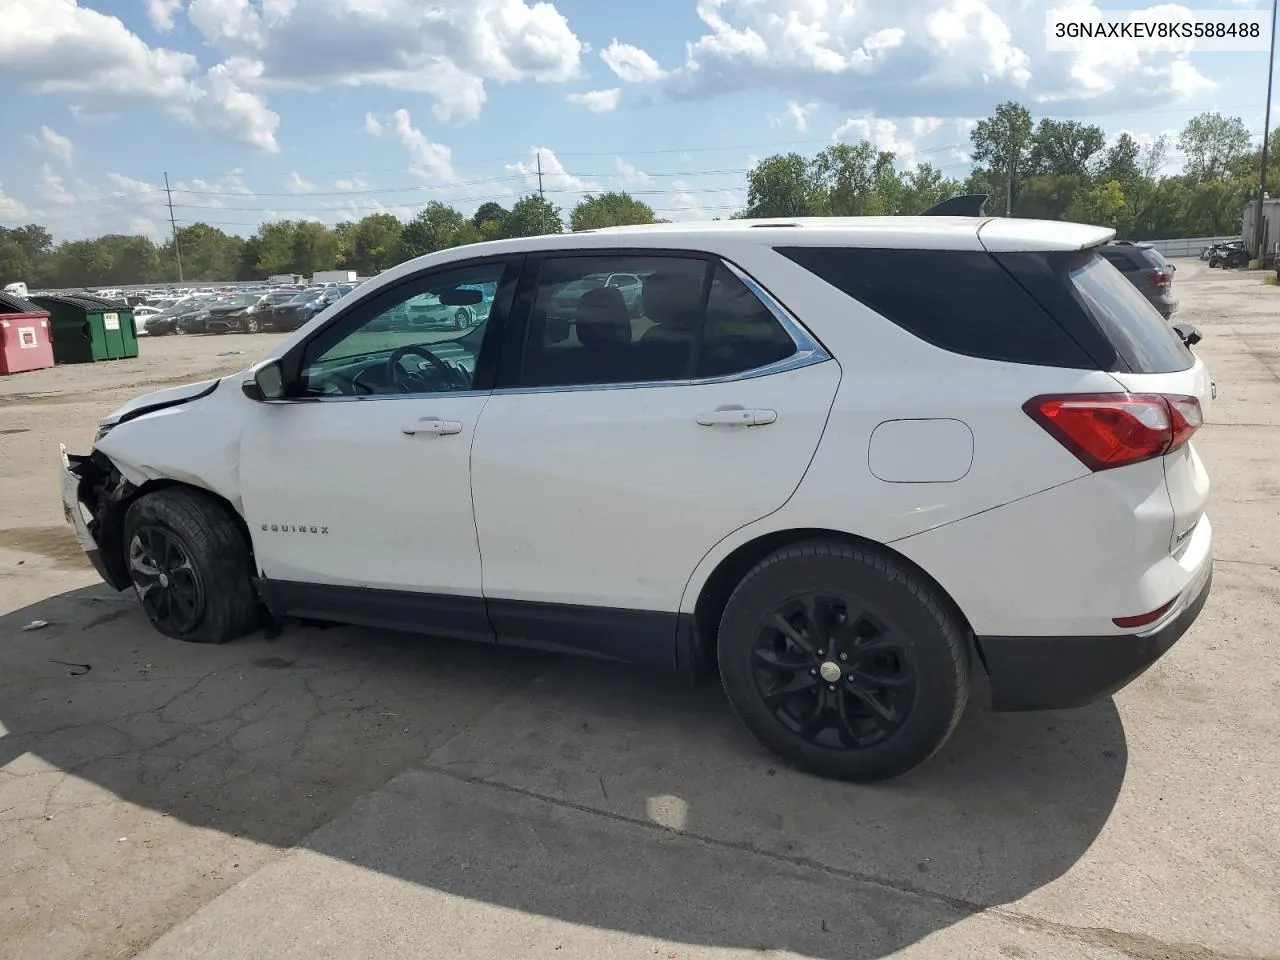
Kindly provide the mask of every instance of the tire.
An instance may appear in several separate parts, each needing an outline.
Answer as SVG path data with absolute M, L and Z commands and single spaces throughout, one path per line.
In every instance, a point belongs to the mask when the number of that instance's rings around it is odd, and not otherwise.
M 922 579 L 880 551 L 836 541 L 817 540 L 786 547 L 765 558 L 744 577 L 726 604 L 718 635 L 719 668 L 725 691 L 737 715 L 760 742 L 797 768 L 835 779 L 869 782 L 898 776 L 926 762 L 950 738 L 966 706 L 970 688 L 970 658 L 967 631 L 948 601 Z M 810 622 L 853 616 L 854 622 L 826 633 L 804 627 L 807 609 Z
M 245 332 L 251 334 L 256 334 L 260 332 L 262 328 L 261 324 L 257 318 L 252 316 L 245 319 Z
M 173 333 L 177 335 L 186 335 L 187 331 L 179 324 L 175 324 L 174 328 Z
M 252 586 L 253 568 L 246 539 L 227 509 L 210 494 L 188 487 L 170 487 L 141 497 L 129 507 L 124 522 L 125 562 L 145 612 L 159 633 L 188 642 L 223 643 L 245 635 L 258 624 L 260 608 Z
M 454 313 L 452 330 L 461 330 L 466 327 L 470 319 L 470 315 L 466 308 L 460 308 Z

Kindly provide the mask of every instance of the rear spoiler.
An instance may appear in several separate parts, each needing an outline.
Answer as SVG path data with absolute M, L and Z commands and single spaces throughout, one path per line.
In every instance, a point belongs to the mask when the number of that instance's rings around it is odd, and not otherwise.
M 919 216 L 939 216 L 986 217 L 985 204 L 990 196 L 986 194 L 970 194 L 968 195 L 958 195 L 942 201 L 922 212 Z

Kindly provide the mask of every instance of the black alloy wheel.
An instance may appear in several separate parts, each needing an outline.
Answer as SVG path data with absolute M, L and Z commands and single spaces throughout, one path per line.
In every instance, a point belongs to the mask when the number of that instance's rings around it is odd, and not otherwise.
M 902 635 L 852 596 L 808 592 L 782 602 L 763 620 L 753 648 L 754 677 L 759 696 L 781 725 L 812 745 L 836 749 L 855 750 L 878 744 L 898 730 L 909 715 L 916 692 L 915 667 Z
M 128 555 L 130 575 L 148 618 L 157 628 L 167 635 L 182 635 L 193 631 L 199 624 L 204 610 L 205 594 L 199 573 L 187 547 L 173 531 L 157 525 L 144 525 L 136 529 L 130 542 Z
M 867 782 L 895 777 L 923 764 L 943 746 L 961 719 L 970 691 L 968 627 L 951 602 L 933 585 L 894 556 L 873 545 L 826 539 L 794 543 L 767 556 L 746 573 L 726 602 L 715 641 L 724 690 L 736 714 L 760 742 L 794 766 L 824 776 Z

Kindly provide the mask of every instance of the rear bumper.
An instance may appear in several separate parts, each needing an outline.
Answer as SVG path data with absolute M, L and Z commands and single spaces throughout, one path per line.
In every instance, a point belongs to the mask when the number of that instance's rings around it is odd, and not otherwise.
M 1061 709 L 1082 706 L 1113 694 L 1141 675 L 1176 643 L 1198 617 L 1211 591 L 1213 562 L 1209 559 L 1177 609 L 1161 626 L 1142 634 L 1097 636 L 1023 637 L 997 636 L 979 637 L 977 643 L 991 680 L 993 708 L 998 711 L 1019 711 Z

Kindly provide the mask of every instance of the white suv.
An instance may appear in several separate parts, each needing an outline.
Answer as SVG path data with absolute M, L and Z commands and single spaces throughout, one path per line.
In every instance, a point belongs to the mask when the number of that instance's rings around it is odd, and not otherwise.
M 185 641 L 227 642 L 269 619 L 310 618 L 582 653 L 671 669 L 692 677 L 716 667 L 737 713 L 758 738 L 789 761 L 827 776 L 883 779 L 919 765 L 944 744 L 963 713 L 976 661 L 989 673 L 996 709 L 1066 708 L 1115 692 L 1161 656 L 1196 619 L 1210 588 L 1209 481 L 1190 440 L 1212 395 L 1207 370 L 1147 301 L 1098 251 L 1113 232 L 1083 225 L 972 217 L 724 222 L 613 229 L 464 246 L 400 265 L 325 310 L 244 374 L 144 396 L 105 419 L 91 455 L 66 458 L 62 489 L 68 518 L 105 580 L 120 590 L 134 587 L 157 630 Z M 497 290 L 486 321 L 464 332 L 426 331 L 402 307 L 423 295 L 465 308 L 485 289 Z M 638 277 L 640 308 L 629 307 L 619 288 L 581 283 L 593 275 Z

